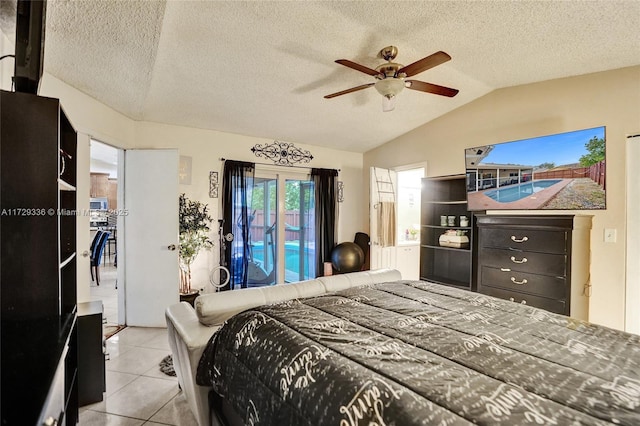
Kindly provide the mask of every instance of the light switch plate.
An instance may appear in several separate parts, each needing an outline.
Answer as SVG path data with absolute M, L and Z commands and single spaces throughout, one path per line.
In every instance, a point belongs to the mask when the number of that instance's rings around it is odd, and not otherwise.
M 604 242 L 610 243 L 614 243 L 616 242 L 617 234 L 616 229 L 605 229 L 604 232 Z

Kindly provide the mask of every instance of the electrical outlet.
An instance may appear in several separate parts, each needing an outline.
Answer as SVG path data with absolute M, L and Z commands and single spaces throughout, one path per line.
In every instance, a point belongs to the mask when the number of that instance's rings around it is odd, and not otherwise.
M 604 242 L 611 243 L 615 243 L 616 241 L 617 234 L 616 229 L 605 229 L 604 232 Z

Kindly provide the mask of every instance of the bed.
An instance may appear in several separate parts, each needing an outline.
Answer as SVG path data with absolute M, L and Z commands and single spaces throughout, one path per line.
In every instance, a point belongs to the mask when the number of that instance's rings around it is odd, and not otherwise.
M 210 421 L 246 424 L 279 425 L 287 424 L 388 425 L 528 424 L 559 425 L 640 424 L 640 337 L 522 305 L 431 283 L 394 279 L 349 286 L 337 291 L 325 291 L 305 297 L 293 297 L 250 308 L 227 319 L 201 351 L 196 374 L 197 386 L 210 391 L 215 415 Z

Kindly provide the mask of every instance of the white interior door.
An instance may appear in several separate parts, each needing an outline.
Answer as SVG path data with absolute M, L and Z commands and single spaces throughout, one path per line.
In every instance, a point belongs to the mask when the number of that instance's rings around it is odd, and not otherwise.
M 77 251 L 79 255 L 77 258 L 77 303 L 89 302 L 91 298 L 90 291 L 90 255 L 89 250 L 91 242 L 89 215 L 85 214 L 78 214 L 76 217 L 76 236 Z M 77 208 L 79 212 L 89 212 L 90 181 L 88 178 L 90 174 L 90 137 L 84 133 L 78 131 L 76 161 L 76 171 L 77 177 L 76 186 Z
M 397 200 L 397 176 L 395 171 L 371 166 L 370 171 L 370 269 L 389 268 L 396 268 L 396 217 L 395 204 Z
M 123 218 L 124 230 L 124 248 L 119 252 L 119 270 L 124 257 L 124 283 L 117 284 L 124 287 L 124 303 L 126 325 L 133 326 L 165 327 L 165 309 L 170 305 L 179 302 L 178 269 L 178 165 L 179 158 L 177 150 L 125 150 L 124 155 L 124 208 L 127 213 Z
M 640 175 L 637 171 L 637 160 L 640 156 L 640 134 L 627 138 L 626 166 L 627 184 L 626 246 L 627 257 L 626 262 L 626 308 L 625 331 L 640 334 L 640 240 L 638 236 L 640 232 Z

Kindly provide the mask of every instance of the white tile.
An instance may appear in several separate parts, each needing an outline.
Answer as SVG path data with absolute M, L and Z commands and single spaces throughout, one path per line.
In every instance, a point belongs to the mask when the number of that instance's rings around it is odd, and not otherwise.
M 106 391 L 105 396 L 108 397 L 128 384 L 135 380 L 138 376 L 134 374 L 124 373 L 113 371 L 106 370 Z
M 103 398 L 103 400 L 89 405 L 84 406 L 80 408 L 81 412 L 88 411 L 103 412 L 103 414 L 106 410 L 106 398 Z
M 166 329 L 163 329 L 163 332 L 158 334 L 157 336 L 139 345 L 139 346 L 143 347 L 159 349 L 162 349 L 170 352 L 169 342 Z
M 116 334 L 120 342 L 121 343 L 133 346 L 143 346 L 147 342 L 163 334 L 166 336 L 166 328 L 129 327 L 128 327 Z
M 134 348 L 134 346 L 127 345 L 121 344 L 116 334 L 112 337 L 106 340 L 106 351 L 108 355 L 108 360 L 112 360 L 120 356 L 126 352 Z
M 165 424 L 170 424 L 176 426 L 198 426 L 195 418 L 188 405 L 183 392 L 180 392 L 179 394 L 152 416 L 150 420 L 153 421 Z
M 105 408 L 105 412 L 134 418 L 147 420 L 159 410 L 176 395 L 179 391 L 177 383 L 166 380 L 147 377 L 139 377 L 125 386 L 106 399 Z
M 110 361 L 106 362 L 106 370 L 140 375 L 144 373 L 154 366 L 157 366 L 162 359 L 170 353 L 165 350 L 153 349 L 149 348 L 133 347 L 117 357 L 111 357 Z
M 109 264 L 103 264 L 100 268 L 100 285 L 99 287 L 95 281 L 90 282 L 90 301 L 102 300 L 103 306 L 103 317 L 107 322 L 109 324 L 118 325 L 118 290 L 115 288 L 117 276 L 117 269 Z
M 80 414 L 78 425 L 83 426 L 141 426 L 144 422 L 144 420 L 136 419 L 98 412 L 92 411 L 84 411 Z

